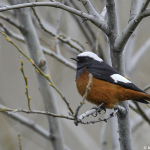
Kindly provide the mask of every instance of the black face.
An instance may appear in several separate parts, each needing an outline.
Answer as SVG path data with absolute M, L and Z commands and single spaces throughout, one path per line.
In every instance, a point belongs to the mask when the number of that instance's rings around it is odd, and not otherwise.
M 92 58 L 86 57 L 77 57 L 77 69 L 85 68 L 89 66 L 91 63 L 92 65 L 93 59 Z
M 70 58 L 72 59 L 76 61 L 77 61 L 77 70 L 79 70 L 79 69 L 88 67 L 91 63 L 92 65 L 93 59 L 89 57 L 78 57 L 76 58 Z
M 77 69 L 76 80 L 77 78 L 80 74 L 81 74 L 83 70 L 92 64 L 94 60 L 92 58 L 88 57 L 78 57 L 76 58 L 70 58 L 72 59 L 76 61 L 77 61 Z

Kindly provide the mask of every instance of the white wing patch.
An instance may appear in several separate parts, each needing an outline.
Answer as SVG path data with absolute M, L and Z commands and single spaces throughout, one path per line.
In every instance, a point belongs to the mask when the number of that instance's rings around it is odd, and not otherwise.
M 104 61 L 94 53 L 92 52 L 84 52 L 82 53 L 81 53 L 77 56 L 82 57 L 86 57 L 86 56 L 94 59 L 95 60 L 99 61 L 100 62 Z
M 129 81 L 129 80 L 122 76 L 118 74 L 114 74 L 110 76 L 117 84 L 118 81 L 126 83 L 133 83 Z

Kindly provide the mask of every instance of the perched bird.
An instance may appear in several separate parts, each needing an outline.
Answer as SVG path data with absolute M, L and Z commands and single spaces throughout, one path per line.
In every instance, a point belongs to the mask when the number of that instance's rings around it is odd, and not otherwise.
M 149 104 L 146 100 L 150 101 L 150 95 L 140 89 L 136 86 L 130 81 L 121 75 L 114 69 L 110 66 L 106 64 L 103 60 L 94 53 L 90 52 L 83 52 L 78 55 L 77 58 L 70 58 L 77 62 L 76 83 L 77 88 L 80 95 L 83 96 L 86 90 L 86 87 L 88 83 L 89 79 L 89 74 L 90 72 L 93 76 L 91 87 L 86 99 L 90 102 L 97 105 L 98 106 L 104 102 L 103 107 L 106 108 L 113 108 L 121 101 L 129 100 L 131 99 L 142 103 Z

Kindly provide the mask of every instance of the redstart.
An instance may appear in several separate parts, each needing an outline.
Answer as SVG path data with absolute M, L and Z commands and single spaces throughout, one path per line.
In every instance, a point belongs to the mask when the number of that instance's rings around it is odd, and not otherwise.
M 146 100 L 150 101 L 150 95 L 145 92 L 139 88 L 130 81 L 118 73 L 117 71 L 107 64 L 99 57 L 94 53 L 90 52 L 83 52 L 78 55 L 77 58 L 70 58 L 77 62 L 76 83 L 77 88 L 80 95 L 83 96 L 86 90 L 86 87 L 89 81 L 89 74 L 90 72 L 93 76 L 91 87 L 86 99 L 90 102 L 97 105 L 98 106 L 104 102 L 103 107 L 106 108 L 113 108 L 121 101 L 130 100 L 134 100 L 142 103 L 149 104 Z

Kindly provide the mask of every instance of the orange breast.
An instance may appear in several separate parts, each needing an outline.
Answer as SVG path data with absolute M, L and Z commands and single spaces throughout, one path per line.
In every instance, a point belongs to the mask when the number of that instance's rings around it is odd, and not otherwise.
M 132 99 L 136 99 L 143 98 L 146 94 L 139 92 L 128 89 L 126 89 L 123 87 L 118 85 L 112 84 L 108 82 L 101 80 L 98 79 L 93 77 L 91 87 L 89 92 L 87 96 L 87 99 L 88 101 L 97 105 L 99 105 L 104 102 L 103 107 L 108 108 L 113 108 L 113 106 L 117 104 L 120 100 L 121 101 Z M 83 96 L 86 90 L 86 87 L 88 83 L 89 79 L 89 72 L 85 69 L 79 77 L 77 78 L 76 83 L 77 89 L 81 96 Z

